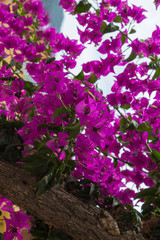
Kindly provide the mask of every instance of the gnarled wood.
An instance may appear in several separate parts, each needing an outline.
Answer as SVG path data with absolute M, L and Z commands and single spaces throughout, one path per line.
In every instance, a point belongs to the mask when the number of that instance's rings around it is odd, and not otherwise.
M 118 226 L 116 222 L 108 212 L 100 209 L 96 207 L 90 206 L 82 202 L 74 196 L 66 191 L 62 187 L 54 190 L 52 189 L 38 197 L 36 197 L 36 189 L 32 186 L 34 186 L 36 182 L 36 178 L 19 166 L 8 163 L 0 159 L 0 194 L 9 199 L 17 205 L 27 210 L 39 218 L 44 220 L 48 224 L 52 226 L 56 229 L 62 230 L 76 240 L 142 240 L 143 237 L 132 232 L 128 232 L 124 235 L 121 235 Z

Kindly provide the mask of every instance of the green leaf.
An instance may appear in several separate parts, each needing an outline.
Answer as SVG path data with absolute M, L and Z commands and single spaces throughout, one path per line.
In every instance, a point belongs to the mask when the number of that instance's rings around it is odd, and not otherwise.
M 100 9 L 97 9 L 96 12 L 98 18 L 100 15 Z
M 23 63 L 21 62 L 16 62 L 15 65 L 18 70 L 22 69 Z
M 24 125 L 24 123 L 20 121 L 12 121 L 11 124 L 13 124 L 13 125 L 16 129 L 17 130 L 21 129 Z
M 151 62 L 149 65 L 145 65 L 146 68 L 155 70 L 159 68 L 160 68 L 160 62 L 154 62 L 156 63 Z
M 54 112 L 52 116 L 52 120 L 59 116 L 63 114 L 67 114 L 70 113 L 70 109 L 64 106 L 60 106 L 62 107 L 57 108 Z
M 114 25 L 112 21 L 111 23 L 108 24 L 103 33 L 104 34 L 114 32 L 118 30 L 119 30 L 119 26 Z
M 92 73 L 90 77 L 89 77 L 87 81 L 90 83 L 94 84 L 98 79 L 98 77 L 94 74 Z
M 89 193 L 90 196 L 93 195 L 93 194 L 95 190 L 95 184 L 93 183 L 91 183 L 91 185 Z
M 118 160 L 115 156 L 114 158 L 114 164 L 113 165 L 115 169 L 118 165 Z
M 85 88 L 85 91 L 86 93 L 90 91 L 89 90 L 88 88 Z
M 32 62 L 39 62 L 41 59 L 41 57 L 35 57 L 33 61 L 32 59 Z
M 137 129 L 138 125 L 137 121 L 133 120 L 132 119 L 130 126 L 129 124 L 128 130 L 133 130 Z
M 27 115 L 29 121 L 32 121 L 32 119 L 36 114 L 35 115 L 36 107 L 35 105 L 31 107 Z
M 107 25 L 103 20 L 103 24 L 100 31 L 103 35 L 107 33 L 115 32 L 115 31 L 119 30 L 119 26 L 114 25 L 114 23 L 112 22 Z
M 64 162 L 62 160 L 61 162 L 60 171 L 63 173 L 65 169 L 66 166 Z
M 38 196 L 45 192 L 48 188 L 49 189 L 51 182 L 54 176 L 53 177 L 53 172 L 51 172 L 45 176 L 35 185 L 38 189 L 37 193 L 35 194 Z
M 137 127 L 138 132 L 139 131 L 144 132 L 148 132 L 153 130 L 151 126 L 148 126 L 146 122 L 145 122 L 141 124 Z
M 80 127 L 74 130 L 68 130 L 67 132 L 69 136 L 69 139 L 75 139 L 78 135 L 80 132 Z
M 46 139 L 42 141 L 37 141 L 37 139 L 34 143 L 34 149 L 40 149 L 46 146 L 46 141 L 47 143 L 48 139 Z
M 91 7 L 92 6 L 89 2 L 88 4 L 88 1 L 83 1 L 85 0 L 81 1 L 80 1 L 76 7 L 74 13 L 74 14 L 87 12 Z
M 72 171 L 76 168 L 76 162 L 73 160 L 68 160 L 67 163 L 68 166 L 70 166 Z
M 49 64 L 53 62 L 54 60 L 55 62 L 55 57 L 48 57 L 46 61 L 46 64 Z
M 152 81 L 158 79 L 160 76 L 160 68 L 156 69 L 156 71 L 152 78 Z
M 10 62 L 10 66 L 12 67 L 16 65 L 16 62 L 14 58 L 12 58 Z
M 24 31 L 20 34 L 24 36 L 25 35 L 28 33 L 28 30 L 22 30 Z
M 25 14 L 28 14 L 28 12 L 26 12 L 24 8 L 23 9 L 23 5 L 20 13 L 21 16 L 27 15 Z
M 131 217 L 132 223 L 133 221 L 135 225 L 136 225 L 140 223 L 142 218 L 142 214 L 135 209 L 134 208 L 131 204 L 127 203 L 124 203 L 126 204 L 122 204 L 127 208 L 127 212 L 130 213 L 131 213 Z
M 103 23 L 101 27 L 100 32 L 103 34 L 104 31 L 107 26 L 106 22 L 103 21 Z
M 120 203 L 118 199 L 117 198 L 113 198 L 112 207 L 115 207 L 119 205 Z
M 160 173 L 156 170 L 152 170 L 154 171 L 150 171 L 148 174 L 148 177 L 151 178 L 155 185 L 158 185 L 156 184 L 160 183 Z
M 6 116 L 3 112 L 0 116 L 0 121 L 3 120 L 1 121 L 6 121 Z
M 40 38 L 35 34 L 34 33 L 33 42 L 36 42 L 40 40 Z
M 126 129 L 128 125 L 128 122 L 126 118 L 122 117 L 120 121 L 120 131 L 122 132 L 126 132 Z
M 133 34 L 136 33 L 136 30 L 132 28 L 130 32 L 129 33 L 129 34 Z
M 123 61 L 129 62 L 133 60 L 137 57 L 137 55 L 132 49 L 132 51 L 129 57 L 125 60 Z
M 66 161 L 70 160 L 71 154 L 69 150 L 65 150 L 65 161 L 68 162 Z
M 7 144 L 5 145 L 9 144 L 10 140 L 10 137 L 6 130 L 7 129 L 2 129 L 0 132 L 0 145 Z
M 0 240 L 4 240 L 4 236 L 3 233 L 0 233 Z
M 126 109 L 126 110 L 130 108 L 130 104 L 126 104 L 122 106 L 121 107 L 121 108 Z
M 145 216 L 146 216 L 152 212 L 154 212 L 154 208 L 152 204 L 147 202 L 146 202 L 142 205 L 141 210 L 142 208 L 142 215 Z
M 76 76 L 75 76 L 74 80 L 76 81 L 79 80 L 84 81 L 84 74 L 83 70 Z
M 15 127 L 17 131 L 18 130 L 24 126 L 24 123 L 20 121 L 14 121 L 16 120 L 12 121 L 7 121 L 4 115 L 4 119 L 2 115 L 1 114 L 0 119 L 0 128 L 1 126 L 3 131 L 4 130 L 6 129 L 6 131 L 9 130 L 9 132 L 12 128 L 13 133 L 15 133 L 14 129 Z M 11 131 L 9 135 L 11 136 Z
M 137 129 L 138 125 L 138 124 L 135 120 L 131 120 L 129 115 L 128 118 L 128 119 L 124 117 L 121 118 L 120 123 L 120 131 L 123 132 L 129 131 Z
M 131 162 L 126 163 L 131 167 L 134 167 L 134 164 Z
M 125 203 L 124 206 L 126 206 L 128 210 L 130 210 L 134 218 L 135 223 L 139 223 L 141 221 L 142 215 L 140 212 L 135 209 L 134 208 L 131 204 L 127 203 Z
M 39 174 L 46 173 L 46 172 L 48 168 L 49 161 L 50 159 L 49 154 L 53 153 L 52 152 L 50 149 L 45 146 L 46 147 L 44 147 L 38 151 L 31 155 L 26 156 L 28 157 L 23 158 L 24 166 L 25 169 L 30 172 L 34 174 Z
M 149 132 L 148 131 L 148 136 L 147 140 L 151 140 L 154 144 L 155 143 L 160 139 L 155 135 L 157 134 L 154 135 Z
M 8 61 L 3 60 L 2 63 L 3 66 L 7 65 L 6 68 L 7 70 L 12 66 L 6 62 Z
M 115 19 L 114 18 L 113 22 L 120 23 L 122 22 L 122 18 L 121 15 L 117 15 Z
M 152 154 L 151 154 L 154 159 L 159 163 L 160 163 L 160 154 L 157 150 L 153 149 L 152 150 Z
M 125 43 L 126 39 L 125 33 L 124 35 L 123 32 L 121 37 L 122 45 Z
M 16 144 L 8 144 L 5 149 L 3 153 L 2 154 L 3 157 L 8 161 L 13 162 L 17 162 L 21 161 L 22 157 L 22 152 L 23 148 Z
M 31 92 L 34 87 L 34 84 L 33 83 L 29 81 L 25 81 L 24 84 L 25 82 L 25 90 L 29 92 Z
M 56 185 L 59 184 L 57 185 L 62 184 L 63 180 L 62 179 L 62 173 L 59 168 L 56 170 L 56 175 L 55 173 L 56 177 Z M 55 190 L 55 185 L 54 188 Z
M 48 167 L 47 160 L 46 158 L 46 163 L 40 159 L 39 158 L 39 162 L 38 159 L 35 159 L 32 157 L 30 162 L 29 163 L 25 163 L 24 165 L 25 169 L 33 174 L 41 174 L 46 172 Z
M 157 188 L 153 187 L 149 187 L 149 188 L 144 189 L 139 192 L 136 196 L 135 199 L 139 199 L 137 198 L 143 199 L 147 197 L 153 197 L 157 191 Z
M 77 119 L 76 123 L 70 126 L 66 126 L 65 129 L 66 129 L 70 139 L 73 138 L 75 139 L 79 133 L 80 131 L 80 127 L 81 127 L 79 119 L 78 121 Z
M 107 197 L 105 197 L 104 200 L 104 204 L 107 205 L 111 205 L 112 206 L 114 198 L 115 197 L 109 196 Z
M 0 55 L 0 61 L 2 61 L 5 57 L 5 53 L 2 57 L 2 55 Z

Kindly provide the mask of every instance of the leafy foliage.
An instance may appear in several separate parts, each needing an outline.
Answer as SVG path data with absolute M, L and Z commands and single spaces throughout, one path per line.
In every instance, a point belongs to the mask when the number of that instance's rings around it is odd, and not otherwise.
M 19 134 L 17 134 L 17 130 L 19 130 L 23 125 L 23 123 L 19 121 L 7 121 L 5 115 L 1 115 L 0 120 L 0 155 L 4 157 L 7 161 L 14 162 L 20 161 L 22 159 L 24 146 L 23 145 L 23 141 Z
M 92 5 L 86 0 L 82 0 L 84 1 L 80 1 L 76 7 L 74 13 L 74 14 L 87 12 L 91 7 Z
M 118 30 L 119 30 L 119 26 L 116 25 L 112 22 L 107 25 L 108 24 L 104 21 L 103 20 L 103 25 L 101 27 L 100 31 L 103 35 L 109 33 L 114 32 Z
M 35 217 L 33 225 L 31 230 L 30 231 L 33 237 L 33 240 L 72 240 L 71 238 L 61 231 L 54 230 L 53 228 L 45 224 L 44 223 L 43 221 Z
M 1 232 L 0 235 L 0 240 L 4 240 L 4 236 Z

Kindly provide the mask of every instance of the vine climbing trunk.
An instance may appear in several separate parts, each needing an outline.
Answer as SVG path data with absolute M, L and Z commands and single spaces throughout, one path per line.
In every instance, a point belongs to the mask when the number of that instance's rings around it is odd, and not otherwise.
M 63 231 L 67 234 L 71 236 L 75 240 L 133 240 L 144 240 L 143 236 L 130 231 L 126 232 L 125 234 L 121 234 L 118 226 L 116 222 L 110 214 L 106 211 L 100 209 L 95 206 L 91 206 L 86 204 L 81 201 L 76 197 L 68 192 L 62 187 L 56 189 L 52 189 L 39 196 L 36 196 L 36 190 L 34 186 L 37 181 L 36 177 L 32 176 L 29 172 L 26 171 L 20 166 L 6 162 L 1 159 L 0 162 L 0 194 L 9 199 L 17 205 L 22 208 L 27 210 L 39 218 L 44 220 L 45 223 L 48 224 L 56 229 Z

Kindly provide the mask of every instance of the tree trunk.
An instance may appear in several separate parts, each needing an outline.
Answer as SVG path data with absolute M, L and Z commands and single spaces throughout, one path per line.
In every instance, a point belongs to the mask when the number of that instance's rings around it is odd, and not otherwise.
M 21 167 L 1 160 L 0 163 L 0 194 L 9 199 L 18 206 L 29 211 L 34 215 L 41 219 L 43 219 L 46 224 L 48 224 L 56 229 L 64 232 L 71 236 L 75 240 L 140 240 L 145 239 L 139 234 L 137 234 L 131 231 L 129 231 L 122 235 L 120 231 L 116 222 L 108 212 L 100 209 L 95 206 L 91 206 L 84 203 L 61 187 L 54 190 L 52 189 L 37 197 L 36 194 L 36 190 L 34 186 L 37 181 L 35 177 Z

